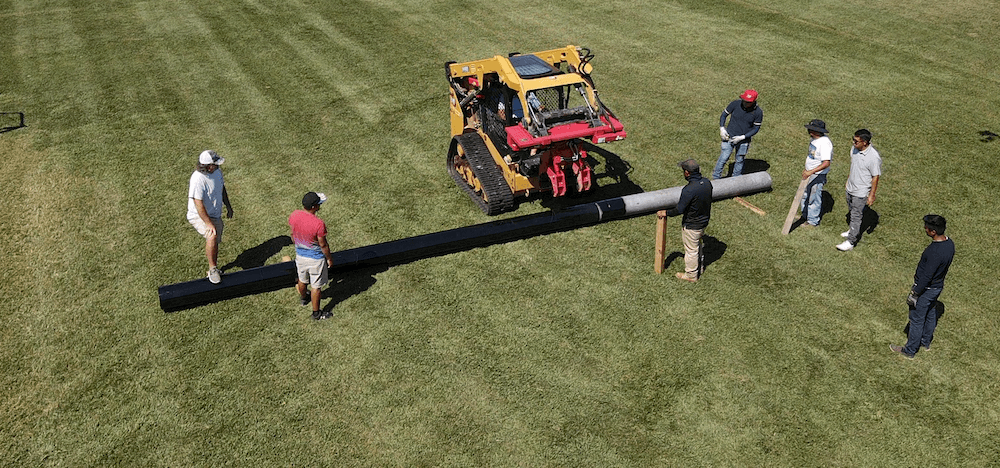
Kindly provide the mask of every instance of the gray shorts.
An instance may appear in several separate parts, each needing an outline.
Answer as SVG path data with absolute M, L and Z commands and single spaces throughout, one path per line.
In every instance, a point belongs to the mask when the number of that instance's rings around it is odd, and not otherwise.
M 297 256 L 295 260 L 299 282 L 309 284 L 312 288 L 317 289 L 321 288 L 328 283 L 328 267 L 326 258 L 314 259 L 305 257 Z

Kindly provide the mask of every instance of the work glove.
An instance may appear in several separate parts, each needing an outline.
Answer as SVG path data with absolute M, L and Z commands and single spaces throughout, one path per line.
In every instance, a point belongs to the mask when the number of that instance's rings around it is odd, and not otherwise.
M 735 136 L 732 136 L 729 140 L 731 144 L 737 144 L 742 141 L 746 139 L 745 135 L 739 135 Z
M 916 284 L 915 282 L 911 287 L 911 290 L 907 297 L 906 302 L 910 308 L 914 308 L 916 304 L 918 296 L 914 291 Z
M 720 134 L 722 141 L 729 141 L 730 137 L 725 127 L 724 126 L 720 126 Z

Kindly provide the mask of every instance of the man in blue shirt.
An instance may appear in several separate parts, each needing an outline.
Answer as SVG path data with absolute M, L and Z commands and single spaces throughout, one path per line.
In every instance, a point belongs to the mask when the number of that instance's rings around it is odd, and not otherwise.
M 914 282 L 907 300 L 909 307 L 909 326 L 908 339 L 905 346 L 890 345 L 890 350 L 912 359 L 920 347 L 929 350 L 937 322 L 938 312 L 935 306 L 938 298 L 943 290 L 944 282 L 954 256 L 955 248 L 953 241 L 945 235 L 946 221 L 944 217 L 933 214 L 929 214 L 924 217 L 924 227 L 926 235 L 932 238 L 932 242 L 924 251 L 919 261 L 914 277 Z
M 738 176 L 742 174 L 744 160 L 749 150 L 752 137 L 759 131 L 762 121 L 763 112 L 756 102 L 758 94 L 754 89 L 748 89 L 741 95 L 739 100 L 732 101 L 725 109 L 720 117 L 721 152 L 711 178 L 718 179 L 722 177 L 722 172 L 732 153 L 736 152 L 732 176 Z M 727 116 L 729 121 L 727 126 Z

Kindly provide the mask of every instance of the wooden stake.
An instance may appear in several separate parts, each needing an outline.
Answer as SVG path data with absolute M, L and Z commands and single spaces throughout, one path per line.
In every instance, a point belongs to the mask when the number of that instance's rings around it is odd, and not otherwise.
M 654 269 L 657 274 L 661 274 L 664 269 L 666 250 L 666 223 L 667 217 L 665 209 L 657 212 L 657 217 L 655 243 L 655 260 Z
M 796 218 L 804 192 L 808 183 L 808 179 L 803 179 L 799 185 L 795 196 L 792 201 L 789 211 L 782 229 L 782 234 L 785 235 L 790 234 L 791 226 Z
M 751 210 L 758 214 L 762 216 L 766 215 L 765 211 L 753 205 L 740 197 L 735 197 L 734 200 Z

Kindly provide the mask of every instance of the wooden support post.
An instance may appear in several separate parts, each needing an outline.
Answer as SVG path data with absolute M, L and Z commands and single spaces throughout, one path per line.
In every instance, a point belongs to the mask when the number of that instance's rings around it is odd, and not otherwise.
M 808 179 L 803 179 L 798 187 L 796 194 L 792 201 L 789 211 L 782 229 L 782 234 L 785 235 L 789 234 L 792 225 L 799 208 L 805 189 L 808 183 Z
M 654 269 L 657 274 L 661 274 L 664 269 L 666 250 L 666 221 L 667 219 L 666 210 L 661 210 L 657 212 L 657 216 L 655 242 L 655 262 Z

